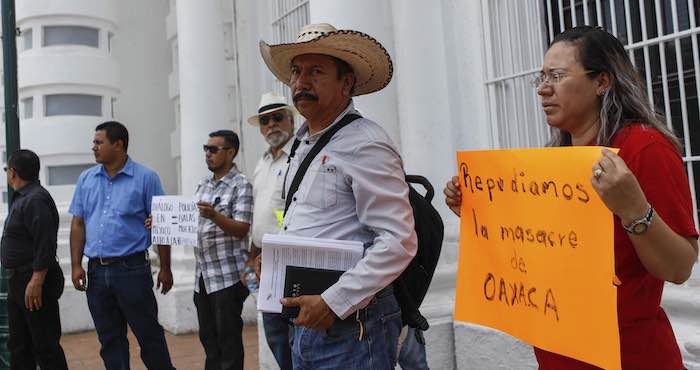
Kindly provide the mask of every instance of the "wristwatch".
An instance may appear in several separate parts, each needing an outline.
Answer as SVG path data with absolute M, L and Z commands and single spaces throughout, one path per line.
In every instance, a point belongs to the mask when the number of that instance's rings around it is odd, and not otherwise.
M 646 214 L 642 218 L 635 220 L 628 225 L 622 224 L 623 228 L 628 232 L 634 235 L 640 235 L 646 232 L 651 224 L 652 219 L 654 215 L 654 210 L 652 206 L 648 204 L 648 208 Z

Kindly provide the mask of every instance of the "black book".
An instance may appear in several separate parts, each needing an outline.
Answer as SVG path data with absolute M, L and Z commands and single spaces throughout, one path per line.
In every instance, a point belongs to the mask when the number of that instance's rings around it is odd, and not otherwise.
M 304 295 L 319 295 L 331 286 L 337 282 L 344 271 L 324 269 L 310 268 L 294 266 L 286 266 L 285 280 L 283 297 L 296 297 Z M 283 306 L 281 314 L 282 317 L 292 319 L 298 316 L 300 309 L 299 307 L 289 307 Z

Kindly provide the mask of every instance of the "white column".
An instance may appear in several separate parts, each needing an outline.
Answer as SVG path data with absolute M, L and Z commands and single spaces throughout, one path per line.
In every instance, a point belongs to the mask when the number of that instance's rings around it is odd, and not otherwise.
M 684 299 L 682 302 L 683 308 L 670 317 L 678 340 L 681 345 L 681 351 L 683 355 L 686 367 L 690 369 L 700 369 L 700 316 L 698 313 L 698 307 L 700 307 L 700 266 L 696 263 L 692 274 L 690 278 L 684 285 L 683 295 Z M 669 290 L 669 284 L 667 284 L 664 294 Z M 681 330 L 685 331 L 682 335 L 677 332 Z M 677 315 L 680 319 L 676 320 Z M 675 321 L 681 321 L 677 324 Z M 682 326 L 679 330 L 678 326 Z
M 198 181 L 210 173 L 204 161 L 202 146 L 207 141 L 209 132 L 230 126 L 227 110 L 225 72 L 225 64 L 221 1 L 204 1 L 178 0 L 176 4 L 178 51 L 179 69 L 173 73 L 178 73 L 179 79 L 180 123 L 181 194 L 189 195 L 193 194 Z M 178 333 L 190 332 L 198 328 L 195 308 L 192 302 L 194 282 L 194 257 L 191 247 L 173 246 L 171 255 L 174 284 L 172 291 L 166 295 L 157 294 L 159 305 L 159 321 L 169 332 Z
M 227 108 L 225 78 L 225 63 L 222 22 L 222 9 L 220 1 L 201 1 L 181 0 L 176 2 L 177 14 L 177 21 L 181 118 L 181 158 L 182 194 L 192 194 L 198 181 L 209 173 L 204 161 L 204 154 L 201 149 L 208 137 L 209 132 L 229 126 Z
M 425 2 L 417 0 L 391 1 L 393 13 L 394 37 L 396 54 L 395 59 L 395 82 L 397 86 L 402 153 L 408 173 L 421 174 L 428 178 L 436 189 L 436 204 L 443 215 L 448 216 L 446 208 L 440 200 L 442 186 L 456 171 L 455 156 L 451 128 L 453 124 L 450 111 L 445 54 L 445 35 L 443 31 L 442 6 L 425 6 Z
M 394 42 L 390 2 L 386 0 L 357 0 L 353 1 L 339 0 L 310 0 L 310 23 L 330 23 L 338 29 L 353 29 L 367 34 L 378 40 L 387 50 L 394 61 L 396 57 Z M 366 117 L 379 123 L 388 133 L 397 146 L 401 148 L 401 137 L 399 133 L 399 120 L 397 102 L 397 92 L 396 69 L 394 77 L 387 87 L 378 92 L 354 98 L 355 107 Z

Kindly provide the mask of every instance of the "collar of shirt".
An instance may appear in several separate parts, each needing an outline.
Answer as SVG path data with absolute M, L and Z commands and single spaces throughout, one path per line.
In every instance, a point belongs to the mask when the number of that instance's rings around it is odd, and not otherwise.
M 315 141 L 316 140 L 333 126 L 339 122 L 346 114 L 353 113 L 360 114 L 354 107 L 354 103 L 351 99 L 347 108 L 342 112 L 334 119 L 333 123 L 324 129 L 312 135 L 309 135 L 308 122 L 306 119 L 299 129 L 296 134 L 296 139 L 300 141 L 305 140 Z
M 14 191 L 17 195 L 22 196 L 24 196 L 36 190 L 38 186 L 39 185 L 40 185 L 39 181 L 34 181 L 36 182 L 31 182 L 27 184 L 23 187 Z
M 212 183 L 215 187 L 218 183 L 223 182 L 229 186 L 233 185 L 233 180 L 237 174 L 241 173 L 238 169 L 236 164 L 234 163 L 231 169 L 225 176 L 218 180 L 214 180 L 214 174 L 212 173 L 208 175 L 205 179 L 204 183 Z
M 273 161 L 281 157 L 282 157 L 282 153 L 286 155 L 285 157 L 288 157 L 291 151 L 291 148 L 293 144 L 294 140 L 290 138 L 281 149 L 279 153 L 277 158 L 272 158 L 272 154 L 270 148 L 264 152 L 263 157 L 263 159 L 267 160 L 272 159 L 272 162 Z
M 116 173 L 114 177 L 110 177 L 104 165 L 100 166 L 100 171 L 99 169 L 98 175 L 102 175 L 109 179 L 110 178 L 115 178 L 120 175 L 118 174 L 123 174 L 128 176 L 133 177 L 134 173 L 134 164 L 130 157 L 127 157 L 127 161 L 126 161 L 124 166 Z

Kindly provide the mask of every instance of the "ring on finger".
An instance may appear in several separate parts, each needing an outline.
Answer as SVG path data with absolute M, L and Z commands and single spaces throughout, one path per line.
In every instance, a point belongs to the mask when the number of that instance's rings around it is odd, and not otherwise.
M 593 172 L 593 176 L 597 179 L 602 175 L 604 171 L 600 168 L 596 168 Z

